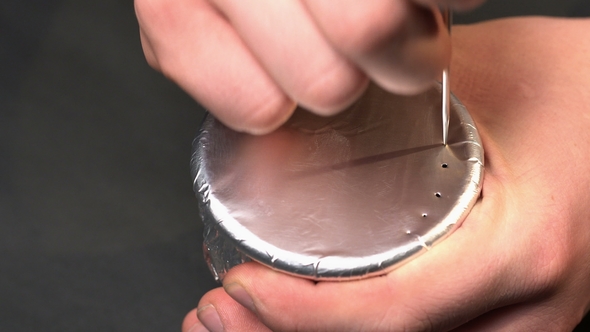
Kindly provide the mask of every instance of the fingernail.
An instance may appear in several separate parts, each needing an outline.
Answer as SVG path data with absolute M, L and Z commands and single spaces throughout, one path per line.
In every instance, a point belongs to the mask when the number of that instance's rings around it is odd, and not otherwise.
M 253 301 L 250 295 L 246 292 L 242 286 L 237 283 L 231 283 L 224 287 L 225 291 L 237 302 L 251 311 L 256 313 L 256 309 Z
M 210 304 L 205 306 L 198 309 L 197 311 L 197 315 L 201 323 L 206 327 L 206 331 L 211 332 L 223 332 L 224 328 L 219 316 L 215 308 L 212 304 Z

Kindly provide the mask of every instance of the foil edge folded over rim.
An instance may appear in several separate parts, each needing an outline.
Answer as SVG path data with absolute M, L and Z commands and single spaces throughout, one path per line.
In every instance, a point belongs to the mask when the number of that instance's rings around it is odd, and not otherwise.
M 472 140 L 469 162 L 476 164 L 469 175 L 471 182 L 451 210 L 438 225 L 410 244 L 377 254 L 360 258 L 342 257 L 326 257 L 310 260 L 310 257 L 291 252 L 287 252 L 259 239 L 231 217 L 223 205 L 210 192 L 206 173 L 201 166 L 203 161 L 201 153 L 203 144 L 207 144 L 207 129 L 215 120 L 211 114 L 206 115 L 198 135 L 193 142 L 193 152 L 191 160 L 191 173 L 194 181 L 193 188 L 200 202 L 199 207 L 207 211 L 201 211 L 202 220 L 206 227 L 212 227 L 234 245 L 236 250 L 245 256 L 264 265 L 284 273 L 315 280 L 359 279 L 384 274 L 427 251 L 453 233 L 464 221 L 479 198 L 483 183 L 484 169 L 484 153 L 480 137 L 474 122 L 466 109 L 455 96 L 451 94 L 452 115 L 457 116 L 462 127 L 468 128 L 467 133 Z M 242 233 L 246 235 L 245 239 L 235 239 L 231 234 Z M 283 258 L 290 257 L 289 261 Z M 234 266 L 227 266 L 228 269 Z

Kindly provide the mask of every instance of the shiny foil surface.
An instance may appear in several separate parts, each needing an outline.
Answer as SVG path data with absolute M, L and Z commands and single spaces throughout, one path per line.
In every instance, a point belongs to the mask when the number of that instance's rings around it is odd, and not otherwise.
M 372 85 L 361 99 L 344 112 L 332 117 L 320 117 L 298 108 L 291 119 L 275 132 L 262 136 L 255 136 L 233 131 L 208 115 L 194 144 L 192 167 L 195 191 L 199 199 L 202 218 L 205 225 L 205 255 L 216 278 L 221 279 L 229 268 L 248 260 L 254 260 L 278 270 L 310 279 L 350 279 L 382 274 L 410 258 L 426 250 L 452 232 L 465 218 L 479 196 L 483 178 L 484 153 L 476 127 L 467 111 L 456 98 L 452 96 L 448 146 L 442 144 L 441 94 L 439 86 L 417 96 L 395 96 Z

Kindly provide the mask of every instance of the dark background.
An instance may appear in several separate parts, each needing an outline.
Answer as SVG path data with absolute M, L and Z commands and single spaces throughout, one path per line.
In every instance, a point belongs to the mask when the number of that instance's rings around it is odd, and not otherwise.
M 189 165 L 191 141 L 205 112 L 178 88 L 148 67 L 142 55 L 132 0 L 3 0 L 0 4 L 0 331 L 179 331 L 184 314 L 196 305 L 201 295 L 215 285 L 202 259 L 201 232 L 196 201 L 192 192 Z M 471 22 L 494 17 L 531 14 L 566 16 L 590 16 L 590 2 L 586 0 L 490 0 L 487 5 L 468 15 L 456 15 L 456 22 Z

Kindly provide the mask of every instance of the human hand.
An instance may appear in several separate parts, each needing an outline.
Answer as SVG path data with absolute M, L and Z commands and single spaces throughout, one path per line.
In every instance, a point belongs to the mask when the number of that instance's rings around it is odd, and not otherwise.
M 142 46 L 149 64 L 177 83 L 225 124 L 237 130 L 258 133 L 270 132 L 288 119 L 297 103 L 319 114 L 329 115 L 343 109 L 361 95 L 369 79 L 394 92 L 413 93 L 425 90 L 447 65 L 450 57 L 449 38 L 439 13 L 433 9 L 435 5 L 444 4 L 465 8 L 477 4 L 483 0 L 376 0 L 372 1 L 344 0 L 339 1 L 317 0 L 247 1 L 235 0 L 135 0 L 136 10 L 141 29 Z
M 199 302 L 199 317 L 212 332 L 222 327 L 227 331 L 414 331 L 441 331 L 455 329 L 459 331 L 567 331 L 573 329 L 590 307 L 590 175 L 590 21 L 531 18 L 503 20 L 454 29 L 453 90 L 466 106 L 478 126 L 486 154 L 486 171 L 481 198 L 461 226 L 450 236 L 429 251 L 384 276 L 355 281 L 317 283 L 273 271 L 254 262 L 234 267 L 224 278 L 224 287 L 210 291 Z M 203 328 L 193 310 L 185 320 L 182 331 Z

